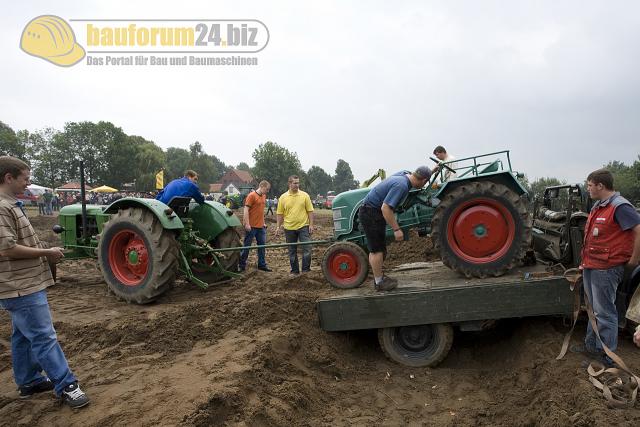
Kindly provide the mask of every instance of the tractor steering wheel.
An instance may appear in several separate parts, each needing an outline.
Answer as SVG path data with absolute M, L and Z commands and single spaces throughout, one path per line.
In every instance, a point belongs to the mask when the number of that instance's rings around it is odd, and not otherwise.
M 429 157 L 430 159 L 438 164 L 438 166 L 441 166 L 447 169 L 453 173 L 456 173 L 456 171 L 449 166 L 445 164 L 441 161 L 438 159 L 431 157 Z

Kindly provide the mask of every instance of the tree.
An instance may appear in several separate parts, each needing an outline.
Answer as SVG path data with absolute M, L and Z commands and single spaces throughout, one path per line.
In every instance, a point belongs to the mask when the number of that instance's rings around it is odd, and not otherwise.
M 630 166 L 625 165 L 623 162 L 615 161 L 610 162 L 603 167 L 612 173 L 614 180 L 614 186 L 615 190 L 620 192 L 622 196 L 626 198 L 631 202 L 637 205 L 640 204 L 640 155 L 638 159 Z
M 562 180 L 562 181 L 554 177 L 541 177 L 533 181 L 527 189 L 529 193 L 530 200 L 534 201 L 535 197 L 542 198 L 545 188 L 550 186 L 565 185 L 566 181 Z
M 20 144 L 15 132 L 11 127 L 0 121 L 0 155 L 6 155 L 16 157 L 26 161 L 26 146 Z
M 269 141 L 256 148 L 252 154 L 255 164 L 253 171 L 254 178 L 258 181 L 265 180 L 270 181 L 272 188 L 272 193 L 277 194 L 284 193 L 288 188 L 288 177 L 292 175 L 302 175 L 301 164 L 296 153 L 291 151 L 273 142 Z
M 339 193 L 353 189 L 358 187 L 358 183 L 354 179 L 353 174 L 349 165 L 345 160 L 339 159 L 336 167 L 335 174 L 333 178 L 333 190 Z
M 166 152 L 166 158 L 165 181 L 166 182 L 183 176 L 185 171 L 189 168 L 191 159 L 190 152 L 186 149 L 174 147 L 169 147 Z
M 136 167 L 137 175 L 135 183 L 135 189 L 141 191 L 155 191 L 155 175 L 166 165 L 166 156 L 163 150 L 153 142 L 145 139 L 139 136 L 127 136 L 128 140 L 137 147 L 136 160 Z
M 236 167 L 237 170 L 241 170 L 249 172 L 251 172 L 251 168 L 248 164 L 244 162 L 240 162 Z
M 331 190 L 332 183 L 332 179 L 330 175 L 326 172 L 321 167 L 314 165 L 308 170 L 307 175 L 308 182 L 307 186 L 308 192 L 313 198 L 319 194 L 325 196 L 327 191 Z
M 66 161 L 67 154 L 62 150 L 63 144 L 60 133 L 52 128 L 46 128 L 30 134 L 26 131 L 21 135 L 29 144 L 31 155 L 31 162 L 33 181 L 38 184 L 54 188 L 64 183 L 63 169 L 59 166 Z

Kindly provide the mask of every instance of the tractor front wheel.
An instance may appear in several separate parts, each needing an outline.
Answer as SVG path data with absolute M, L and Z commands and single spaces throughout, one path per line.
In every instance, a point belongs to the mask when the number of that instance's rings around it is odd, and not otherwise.
M 344 289 L 354 288 L 359 286 L 363 283 L 367 276 L 369 267 L 367 253 L 359 246 L 350 242 L 338 242 L 333 244 L 325 251 L 322 262 L 322 270 L 325 277 L 331 285 L 337 288 Z
M 434 215 L 432 225 L 432 238 L 444 264 L 468 277 L 476 277 L 501 276 L 523 259 L 531 239 L 531 220 L 527 210 L 526 202 L 515 192 L 504 185 L 491 182 L 474 182 L 457 187 L 446 195 L 438 206 Z
M 154 301 L 172 286 L 178 269 L 179 245 L 173 233 L 165 229 L 153 213 L 143 208 L 129 208 L 120 210 L 107 222 L 99 238 L 98 249 L 98 261 L 108 287 L 118 297 L 132 303 L 145 304 Z

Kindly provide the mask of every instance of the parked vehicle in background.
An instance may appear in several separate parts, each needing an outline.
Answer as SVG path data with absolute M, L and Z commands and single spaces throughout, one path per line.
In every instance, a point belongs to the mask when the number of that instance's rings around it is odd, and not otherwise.
M 325 206 L 328 209 L 332 209 L 333 201 L 334 200 L 336 196 L 334 195 L 327 196 Z
M 18 201 L 23 201 L 24 205 L 31 206 L 36 206 L 37 204 L 37 199 L 36 195 L 32 193 L 28 188 L 22 195 L 17 196 Z

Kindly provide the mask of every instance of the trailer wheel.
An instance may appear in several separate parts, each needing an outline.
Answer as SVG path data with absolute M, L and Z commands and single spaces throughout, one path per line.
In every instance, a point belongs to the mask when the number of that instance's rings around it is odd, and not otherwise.
M 322 270 L 325 277 L 333 287 L 344 289 L 348 289 L 357 287 L 361 285 L 367 277 L 369 266 L 366 252 L 359 246 L 350 242 L 338 242 L 333 244 L 325 251 L 322 262 Z
M 215 248 L 229 248 L 241 246 L 240 237 L 237 231 L 233 228 L 227 228 L 209 243 Z M 216 254 L 223 267 L 228 271 L 234 272 L 238 272 L 238 265 L 240 257 L 240 251 L 230 251 Z M 195 276 L 206 283 L 213 283 L 224 279 L 225 275 L 219 271 L 211 271 L 200 269 L 196 266 L 192 265 L 192 271 Z M 214 258 L 210 257 L 195 260 L 199 263 L 215 267 Z
M 445 359 L 451 348 L 453 341 L 453 327 L 449 324 L 418 325 L 384 328 L 378 329 L 378 339 L 383 351 L 388 358 L 403 365 L 414 367 L 434 367 Z
M 165 230 L 155 215 L 147 209 L 139 208 L 120 209 L 106 224 L 99 238 L 98 249 L 98 261 L 109 289 L 119 298 L 131 303 L 145 304 L 153 301 L 172 287 L 178 268 L 179 245 L 172 231 Z
M 432 224 L 432 238 L 444 264 L 450 268 L 463 274 L 468 278 L 473 277 L 501 276 L 514 267 L 524 256 L 531 240 L 531 221 L 525 201 L 516 193 L 504 185 L 491 182 L 474 182 L 457 187 L 445 196 L 435 212 Z

